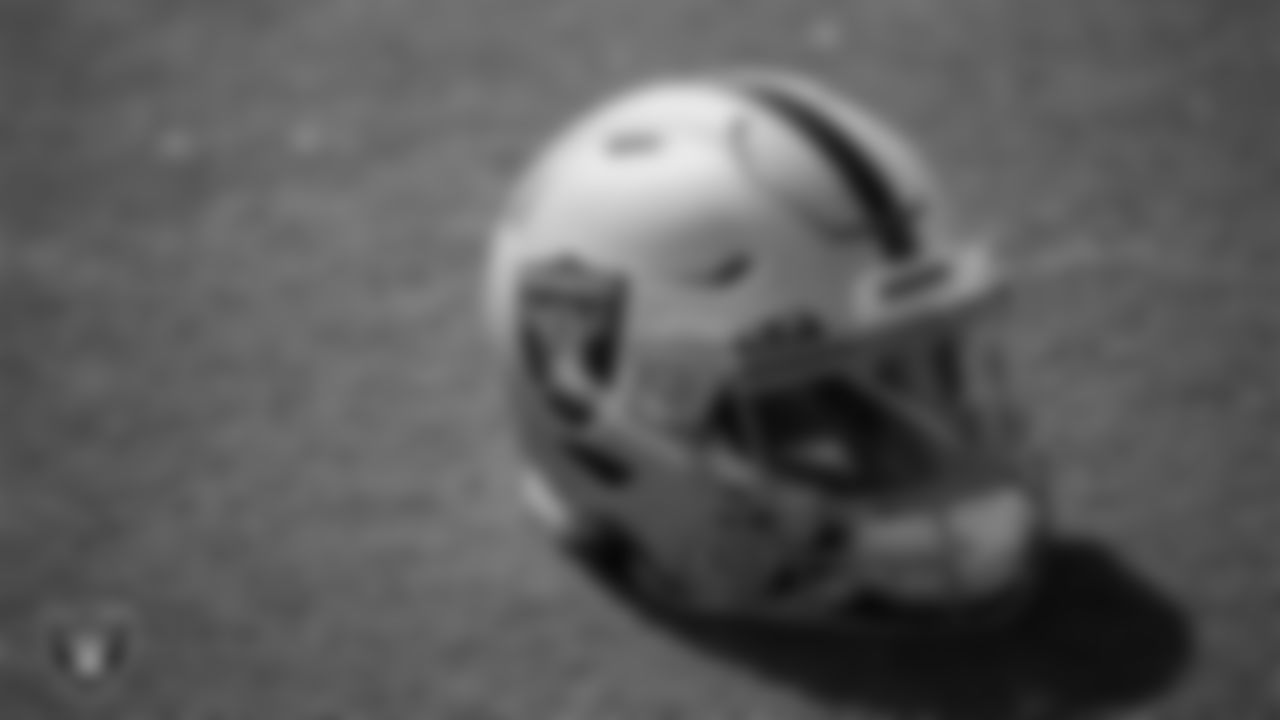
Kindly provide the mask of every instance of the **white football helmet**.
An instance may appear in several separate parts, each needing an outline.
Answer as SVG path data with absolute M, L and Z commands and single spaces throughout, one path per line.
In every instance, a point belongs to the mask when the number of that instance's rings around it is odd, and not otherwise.
M 869 113 L 816 83 L 783 73 L 745 72 L 653 82 L 608 100 L 553 140 L 523 178 L 499 223 L 486 270 L 486 320 L 500 357 L 533 508 L 574 547 L 601 562 L 636 589 L 698 609 L 778 617 L 807 617 L 859 607 L 958 607 L 998 595 L 1026 578 L 1043 522 L 1040 495 L 998 367 L 999 354 L 982 327 L 1004 295 L 988 249 L 949 237 L 935 190 L 920 162 L 898 137 Z

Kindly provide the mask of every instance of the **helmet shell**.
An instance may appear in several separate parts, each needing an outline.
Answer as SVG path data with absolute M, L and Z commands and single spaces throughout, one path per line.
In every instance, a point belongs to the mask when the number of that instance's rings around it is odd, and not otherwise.
M 1005 404 L 991 381 L 966 381 L 968 404 L 950 414 L 977 428 L 941 454 L 965 481 L 932 484 L 930 493 L 891 494 L 898 502 L 839 499 L 822 491 L 775 481 L 778 471 L 719 443 L 706 427 L 724 400 L 766 376 L 804 376 L 902 342 L 885 338 L 934 336 L 941 326 L 958 338 L 996 294 L 997 276 L 986 249 L 947 238 L 938 196 L 922 163 L 884 121 L 817 83 L 786 73 L 753 71 L 655 81 L 608 98 L 553 138 L 531 163 L 497 224 L 485 272 L 485 322 L 498 352 L 533 508 L 567 537 L 606 534 L 629 547 L 631 570 L 699 607 L 808 614 L 840 605 L 867 589 L 915 599 L 968 598 L 1014 584 L 1039 525 L 1039 504 L 1006 454 L 990 452 L 1000 442 Z

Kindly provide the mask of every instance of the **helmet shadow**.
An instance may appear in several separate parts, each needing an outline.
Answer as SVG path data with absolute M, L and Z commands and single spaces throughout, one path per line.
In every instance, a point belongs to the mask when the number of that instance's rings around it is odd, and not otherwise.
M 1070 720 L 1135 706 L 1155 698 L 1174 685 L 1194 655 L 1194 636 L 1187 616 L 1158 590 L 1141 580 L 1117 556 L 1095 543 L 1059 540 L 1047 550 L 1041 587 L 1015 620 L 994 628 L 911 634 L 837 629 L 792 628 L 739 621 L 688 617 L 653 607 L 611 586 L 605 586 L 637 612 L 680 639 L 716 657 L 741 666 L 770 681 L 788 685 L 826 704 L 950 720 Z

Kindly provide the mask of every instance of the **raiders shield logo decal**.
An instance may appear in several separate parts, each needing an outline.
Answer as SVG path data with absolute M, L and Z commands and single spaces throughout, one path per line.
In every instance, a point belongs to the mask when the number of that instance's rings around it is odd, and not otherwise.
M 526 366 L 532 381 L 555 412 L 570 422 L 579 423 L 588 419 L 597 400 L 612 382 L 618 363 L 619 347 L 626 318 L 626 285 L 622 277 L 570 257 L 561 257 L 530 267 L 522 279 L 519 301 L 522 344 Z

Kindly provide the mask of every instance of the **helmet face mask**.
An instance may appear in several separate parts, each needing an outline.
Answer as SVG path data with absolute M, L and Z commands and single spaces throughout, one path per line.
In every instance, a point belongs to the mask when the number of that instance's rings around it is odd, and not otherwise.
M 1001 293 L 985 248 L 945 246 L 921 215 L 929 195 L 903 166 L 901 147 L 879 153 L 889 134 L 833 94 L 783 78 L 674 81 L 624 94 L 575 125 L 544 152 L 517 193 L 518 213 L 504 218 L 490 258 L 487 284 L 490 331 L 502 352 L 517 434 L 531 469 L 566 516 L 609 525 L 687 593 L 686 603 L 753 611 L 825 612 L 856 591 L 895 592 L 897 573 L 870 569 L 901 551 L 945 586 L 934 599 L 943 604 L 1013 584 L 1038 524 L 1038 506 L 1028 498 L 1011 517 L 1008 538 L 990 551 L 993 581 L 975 585 L 959 567 L 976 562 L 950 540 L 933 540 L 923 549 L 903 550 L 901 523 L 946 526 L 989 495 L 1031 497 L 1001 425 L 1008 399 L 993 390 L 977 328 Z
M 771 475 L 783 481 L 802 483 L 837 498 L 874 497 L 877 492 L 905 489 L 925 481 L 937 471 L 929 466 L 945 448 L 939 447 L 944 438 L 936 438 L 915 416 L 928 413 L 932 421 L 937 408 L 920 406 L 919 399 L 903 393 L 904 387 L 882 387 L 866 366 L 841 364 L 782 383 L 758 384 L 753 391 L 739 393 L 735 396 L 742 447 Z
M 947 317 L 933 317 L 879 337 L 855 333 L 842 337 L 823 337 L 819 324 L 795 321 L 777 331 L 767 325 L 743 339 L 740 369 L 734 376 L 722 376 L 719 395 L 708 414 L 715 438 L 778 481 L 806 484 L 831 497 L 869 501 L 920 491 L 958 467 L 959 456 L 974 450 L 976 427 L 990 411 L 980 405 L 986 400 L 971 386 L 983 369 L 969 366 L 978 360 L 969 329 L 979 311 L 972 307 L 953 308 Z

